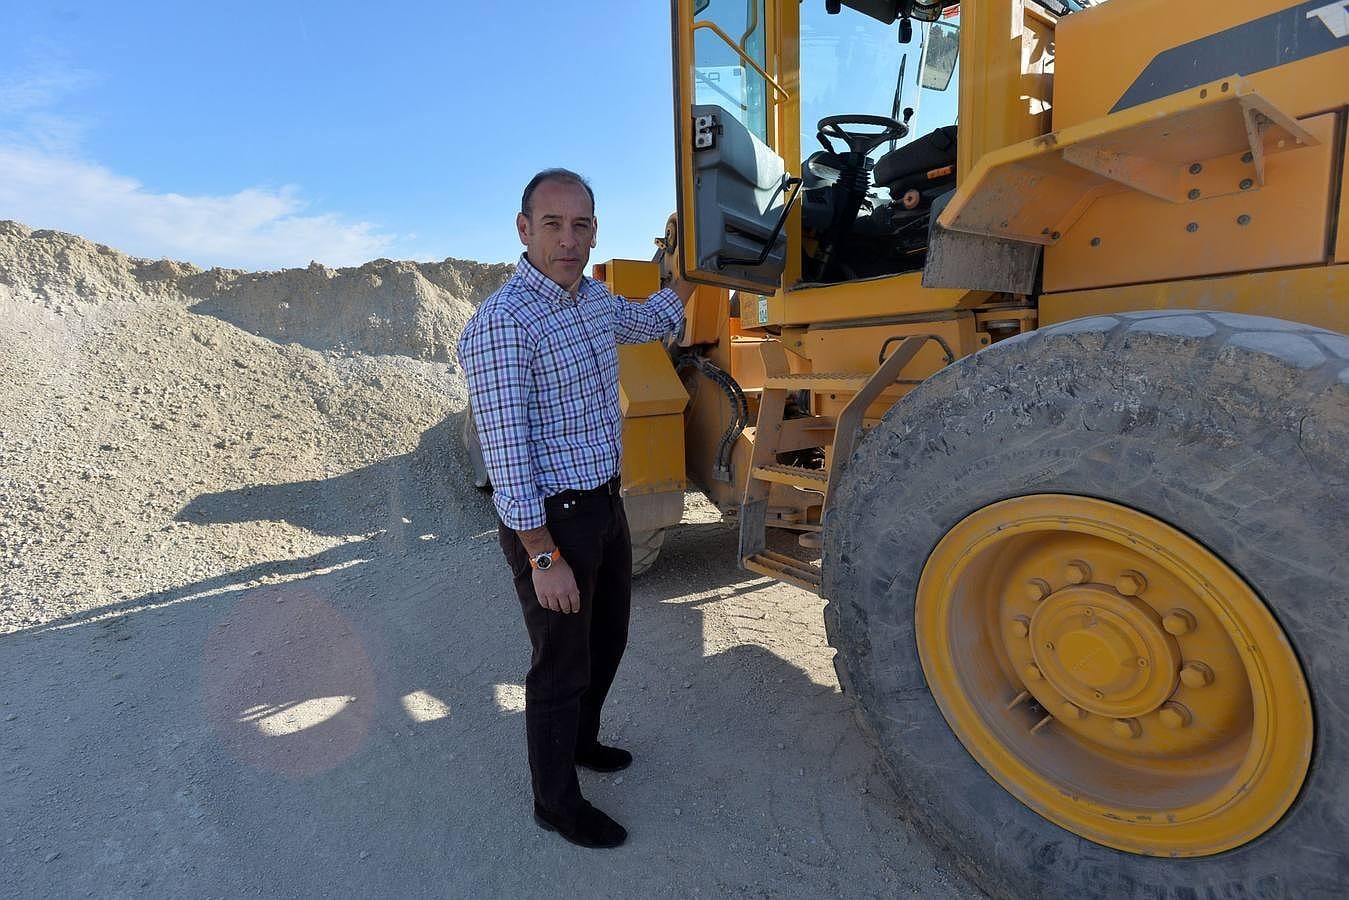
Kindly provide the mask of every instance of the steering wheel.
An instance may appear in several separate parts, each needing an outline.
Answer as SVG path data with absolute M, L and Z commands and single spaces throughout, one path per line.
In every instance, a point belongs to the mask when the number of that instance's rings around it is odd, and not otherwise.
M 859 114 L 847 114 L 824 117 L 818 121 L 817 128 L 821 143 L 825 143 L 824 138 L 838 139 L 846 144 L 850 152 L 865 156 L 885 142 L 902 139 L 909 133 L 907 125 L 889 117 Z M 867 126 L 881 129 L 880 131 L 864 133 L 844 129 L 844 125 L 851 126 Z

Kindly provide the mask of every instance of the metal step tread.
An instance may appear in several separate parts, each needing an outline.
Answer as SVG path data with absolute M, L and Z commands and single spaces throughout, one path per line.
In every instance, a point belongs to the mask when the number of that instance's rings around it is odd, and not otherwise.
M 804 373 L 784 375 L 768 376 L 764 378 L 764 387 L 770 389 L 800 390 L 807 389 L 817 391 L 858 392 L 871 377 L 871 373 L 841 373 Z
M 826 469 L 814 469 L 778 464 L 769 464 L 754 467 L 751 474 L 756 479 L 822 491 L 827 487 L 829 474 Z
M 742 564 L 746 569 L 793 584 L 805 590 L 818 594 L 821 586 L 822 578 L 819 567 L 812 563 L 769 550 L 764 550 L 742 560 Z

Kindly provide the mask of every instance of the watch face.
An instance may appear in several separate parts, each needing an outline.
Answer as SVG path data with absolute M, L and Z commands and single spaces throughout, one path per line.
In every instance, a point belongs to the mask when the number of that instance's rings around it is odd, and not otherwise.
M 535 557 L 535 567 L 541 570 L 545 570 L 551 567 L 552 563 L 552 556 L 548 552 Z

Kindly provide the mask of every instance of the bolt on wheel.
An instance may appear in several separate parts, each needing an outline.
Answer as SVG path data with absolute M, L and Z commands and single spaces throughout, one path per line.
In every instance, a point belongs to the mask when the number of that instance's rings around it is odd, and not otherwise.
M 1107 501 L 1067 495 L 1035 495 L 994 503 L 964 518 L 939 542 L 924 568 L 917 595 L 916 634 L 923 670 L 944 716 L 970 753 L 1002 786 L 1041 815 L 1088 839 L 1120 850 L 1156 856 L 1201 856 L 1240 846 L 1269 829 L 1292 804 L 1308 770 L 1313 730 L 1309 692 L 1291 646 L 1263 602 L 1230 568 L 1201 545 L 1153 517 Z

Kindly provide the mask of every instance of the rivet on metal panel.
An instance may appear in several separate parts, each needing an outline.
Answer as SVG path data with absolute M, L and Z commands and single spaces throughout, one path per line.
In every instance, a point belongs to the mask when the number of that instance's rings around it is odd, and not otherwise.
M 1247 178 L 1241 181 L 1239 185 L 1241 190 L 1248 190 L 1252 188 L 1254 184 L 1253 179 Z
M 1203 168 L 1202 164 L 1198 163 L 1193 163 L 1189 168 L 1189 174 L 1196 175 L 1201 173 Z
M 1201 100 L 1207 98 L 1208 92 L 1206 88 L 1201 90 L 1200 95 Z
M 1199 224 L 1196 222 L 1189 222 L 1186 227 L 1187 232 L 1192 233 L 1199 231 Z
M 1101 244 L 1101 237 L 1093 237 L 1090 242 L 1091 247 L 1099 247 Z
M 1249 164 L 1253 162 L 1253 153 L 1250 151 L 1248 151 L 1242 155 L 1241 160 L 1242 163 Z
M 1189 191 L 1187 196 L 1191 200 L 1197 200 L 1200 196 L 1201 193 L 1199 189 L 1195 188 Z
M 1244 226 L 1249 224 L 1251 220 L 1251 216 L 1247 214 L 1241 214 L 1237 219 L 1237 224 Z
M 1050 234 L 1051 239 L 1056 241 L 1060 239 L 1061 235 L 1059 231 L 1055 231 Z

